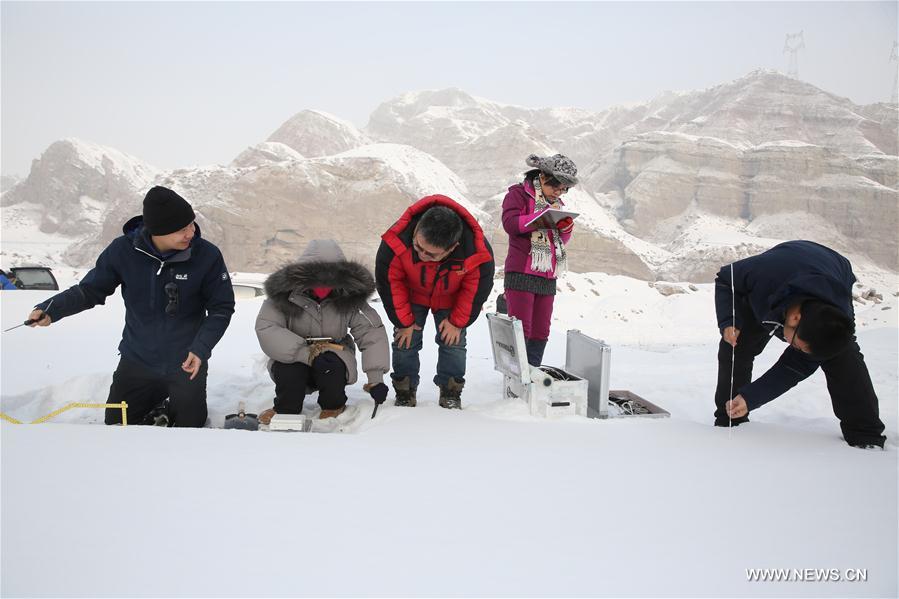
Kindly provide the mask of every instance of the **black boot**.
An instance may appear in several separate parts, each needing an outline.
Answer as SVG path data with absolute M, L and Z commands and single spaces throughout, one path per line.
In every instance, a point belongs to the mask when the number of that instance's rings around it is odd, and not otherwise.
M 416 389 L 411 386 L 411 378 L 407 376 L 399 379 L 393 379 L 392 383 L 394 388 L 396 397 L 395 406 L 411 407 L 415 407 L 417 403 L 416 394 Z
M 166 399 L 151 410 L 143 419 L 140 424 L 144 425 L 170 427 L 171 425 L 171 419 L 168 412 L 169 405 L 169 401 Z
M 526 348 L 528 363 L 532 366 L 539 366 L 541 365 L 546 346 L 548 340 L 526 339 Z
M 440 387 L 439 405 L 444 408 L 451 409 L 461 409 L 461 393 L 464 386 L 464 382 L 450 376 L 446 385 Z
M 497 296 L 496 303 L 496 312 L 500 314 L 508 314 L 508 308 L 506 299 L 504 293 L 502 293 Z

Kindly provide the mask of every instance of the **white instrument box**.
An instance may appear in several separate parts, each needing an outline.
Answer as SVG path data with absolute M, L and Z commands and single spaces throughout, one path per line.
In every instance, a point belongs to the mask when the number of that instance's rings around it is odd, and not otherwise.
M 505 398 L 520 398 L 527 403 L 532 415 L 550 418 L 571 415 L 587 416 L 588 381 L 558 368 L 544 366 L 532 368 L 528 363 L 524 335 L 521 321 L 513 317 L 492 313 L 487 315 L 491 337 L 495 368 L 504 375 L 503 394 Z

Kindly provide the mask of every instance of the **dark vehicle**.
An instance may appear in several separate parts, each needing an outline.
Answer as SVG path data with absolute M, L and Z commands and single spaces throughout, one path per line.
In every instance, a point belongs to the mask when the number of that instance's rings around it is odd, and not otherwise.
M 59 286 L 50 268 L 34 266 L 28 266 L 24 267 L 13 267 L 8 270 L 16 279 L 16 286 L 21 289 L 32 290 L 58 290 Z

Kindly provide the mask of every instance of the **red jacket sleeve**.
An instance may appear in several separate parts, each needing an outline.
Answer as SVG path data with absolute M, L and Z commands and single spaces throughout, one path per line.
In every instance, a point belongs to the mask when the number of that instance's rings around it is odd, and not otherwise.
M 376 270 L 375 274 L 377 290 L 389 319 L 397 328 L 405 328 L 415 323 L 411 308 L 410 294 L 400 256 L 396 255 L 386 242 L 382 241 L 379 247 L 376 257 Z
M 479 267 L 468 272 L 465 275 L 449 318 L 451 323 L 460 328 L 465 328 L 469 326 L 476 320 L 480 313 L 483 305 L 492 290 L 495 268 L 494 253 L 489 243 L 485 238 L 484 242 L 491 257 L 489 261 L 482 263 Z

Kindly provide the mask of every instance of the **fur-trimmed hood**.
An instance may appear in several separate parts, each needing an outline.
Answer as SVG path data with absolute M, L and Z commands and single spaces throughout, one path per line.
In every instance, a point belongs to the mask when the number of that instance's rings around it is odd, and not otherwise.
M 375 281 L 369 269 L 359 263 L 347 260 L 339 246 L 334 240 L 312 240 L 298 260 L 281 268 L 268 277 L 265 283 L 266 294 L 283 312 L 288 314 L 298 309 L 297 301 L 301 296 L 313 301 L 308 292 L 315 287 L 331 287 L 334 289 L 325 301 L 342 312 L 358 311 L 367 304 L 367 300 L 375 292 Z

